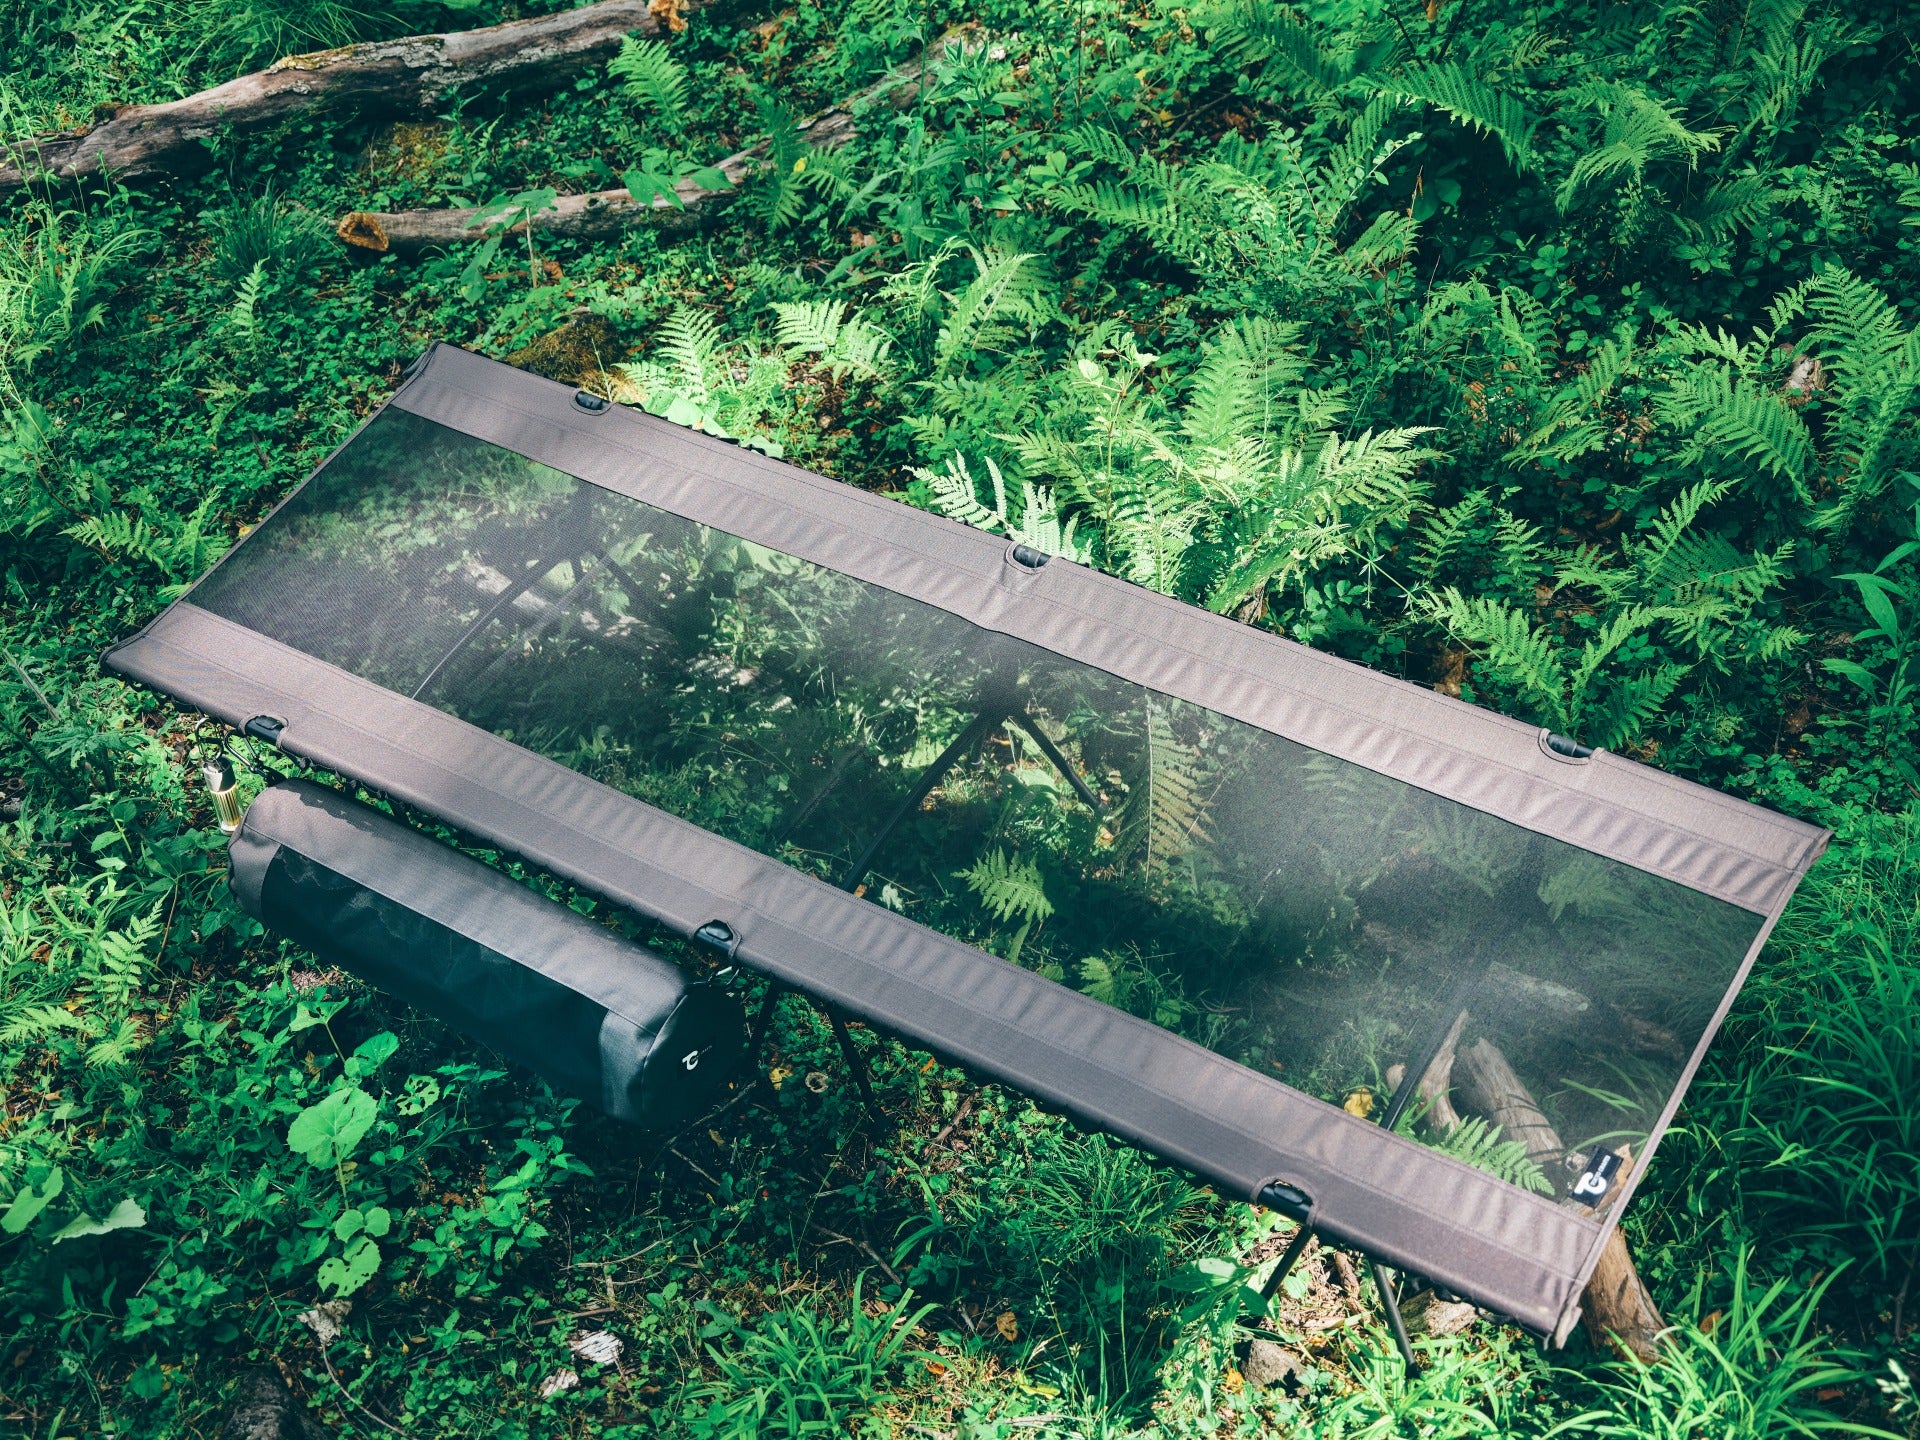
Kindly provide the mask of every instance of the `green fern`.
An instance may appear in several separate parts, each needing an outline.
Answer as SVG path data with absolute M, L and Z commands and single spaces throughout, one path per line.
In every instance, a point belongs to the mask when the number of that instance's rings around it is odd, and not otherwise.
M 1054 907 L 1045 893 L 1043 879 L 1033 861 L 1011 858 L 998 847 L 982 856 L 974 865 L 956 873 L 979 898 L 985 909 L 997 920 L 1004 922 L 1016 918 L 1029 925 L 1043 921 L 1054 913 Z
M 152 565 L 176 583 L 161 592 L 171 596 L 200 575 L 222 551 L 225 543 L 210 530 L 214 497 L 208 495 L 185 521 L 158 513 L 141 494 L 144 513 L 136 515 L 123 511 L 109 511 L 97 516 L 88 516 L 64 528 L 62 533 L 113 561 L 136 559 Z
M 257 260 L 250 272 L 236 287 L 235 298 L 229 310 L 228 321 L 233 331 L 243 339 L 250 342 L 259 339 L 262 334 L 260 308 L 273 287 L 268 276 L 268 260 Z
M 769 228 L 779 230 L 797 221 L 804 212 L 809 184 L 806 171 L 812 159 L 795 114 L 770 94 L 756 92 L 754 102 L 765 137 L 766 157 L 763 179 L 752 203 Z
M 665 128 L 677 134 L 685 128 L 690 83 L 685 69 L 673 55 L 667 43 L 656 40 L 642 40 L 630 35 L 622 39 L 619 52 L 609 64 L 609 73 L 621 83 L 621 92 L 632 103 L 655 118 Z
M 1669 159 L 1693 169 L 1702 154 L 1720 148 L 1722 132 L 1690 130 L 1673 104 L 1629 85 L 1608 82 L 1579 87 L 1571 97 L 1596 110 L 1603 120 L 1599 145 L 1580 154 L 1556 193 L 1561 209 L 1569 209 L 1582 192 L 1605 183 L 1642 180 L 1650 164 Z
M 992 509 L 983 504 L 964 456 L 951 456 L 944 472 L 914 467 L 911 472 L 929 484 L 939 513 L 971 526 L 1003 535 L 1022 545 L 1084 564 L 1092 559 L 1090 548 L 1076 536 L 1078 517 L 1062 519 L 1052 491 L 1022 480 L 1019 518 L 1010 517 L 1008 492 L 1004 475 L 991 456 L 985 461 L 994 499 Z
M 1536 1161 L 1530 1158 L 1525 1143 L 1503 1139 L 1498 1126 L 1476 1116 L 1465 1119 L 1448 1134 L 1434 1143 L 1433 1148 L 1459 1161 L 1533 1193 L 1551 1196 L 1555 1193 L 1553 1184 Z
M 779 317 L 777 339 L 791 353 L 816 356 L 821 367 L 836 377 L 851 375 L 869 379 L 878 378 L 894 342 L 884 332 L 857 319 L 846 319 L 846 301 L 833 299 L 806 302 L 776 302 L 773 307 Z
M 23 1006 L 12 1014 L 5 1025 L 0 1027 L 0 1044 L 11 1047 L 42 1043 L 54 1035 L 65 1033 L 91 1038 L 100 1034 L 98 1024 L 85 1016 L 75 1014 L 57 1005 L 38 1003 Z
M 1137 859 L 1147 873 L 1158 872 L 1212 838 L 1205 827 L 1210 800 L 1204 793 L 1204 766 L 1198 750 L 1178 737 L 1162 704 L 1149 700 L 1144 704 L 1140 737 L 1143 746 L 1130 784 L 1128 800 L 1119 818 L 1117 847 L 1123 856 Z
M 1521 100 L 1488 84 L 1485 79 L 1455 62 L 1412 67 L 1383 84 L 1390 93 L 1438 108 L 1470 128 L 1497 141 L 1516 170 L 1529 173 L 1538 167 L 1531 148 L 1532 123 Z

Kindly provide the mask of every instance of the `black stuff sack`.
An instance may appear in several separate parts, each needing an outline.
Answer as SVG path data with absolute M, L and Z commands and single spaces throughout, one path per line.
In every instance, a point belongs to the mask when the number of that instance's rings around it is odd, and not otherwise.
M 744 1016 L 735 997 L 718 987 L 691 979 L 671 962 L 378 811 L 315 784 L 285 780 L 255 798 L 230 844 L 230 882 L 241 907 L 270 929 L 307 947 L 326 964 L 338 966 L 443 1021 L 619 1119 L 654 1131 L 677 1128 L 715 1105 L 744 1051 Z

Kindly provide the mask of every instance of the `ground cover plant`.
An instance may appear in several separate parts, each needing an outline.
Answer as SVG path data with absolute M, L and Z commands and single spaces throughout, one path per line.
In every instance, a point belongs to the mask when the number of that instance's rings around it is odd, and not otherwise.
M 1920 64 L 1906 7 L 1895 4 L 859 1 L 843 8 L 661 5 L 671 22 L 549 94 L 491 95 L 482 84 L 403 122 L 315 113 L 245 139 L 218 135 L 172 180 L 35 182 L 0 195 L 0 1418 L 19 1434 L 217 1434 L 238 1375 L 282 1373 L 333 1434 L 1506 1436 L 1920 1434 Z M 1233 1323 L 1288 1229 L 1143 1156 L 859 1030 L 887 1119 L 864 1116 L 825 1024 L 796 1000 L 778 1010 L 765 1076 L 722 1114 L 671 1140 L 642 1140 L 265 934 L 224 884 L 224 849 L 194 772 L 213 727 L 101 674 L 102 647 L 147 620 L 268 511 L 398 384 L 404 364 L 451 340 L 1832 827 L 1837 834 L 1755 970 L 1627 1221 L 1641 1270 L 1675 1331 L 1660 1361 L 1633 1366 L 1578 1338 L 1563 1354 L 1478 1319 L 1405 1373 L 1343 1259 L 1314 1251 L 1261 1322 L 1285 1366 Z M 1013 731 L 999 734 L 873 896 L 1099 997 L 1362 1106 L 1382 1078 L 1338 984 L 1320 993 L 1314 1052 L 1224 997 L 1246 978 L 1230 942 L 1196 982 L 1181 936 L 1232 939 L 1257 911 L 1211 857 L 1219 837 L 1290 838 L 1262 819 L 1261 765 L 1205 715 L 1089 692 L 1079 677 L 1023 678 L 1045 720 L 1101 778 L 1104 814 L 1082 806 Z M 869 598 L 693 527 L 629 526 L 620 559 L 645 555 L 688 581 L 650 676 L 728 675 L 706 698 L 653 682 L 645 711 L 582 702 L 576 724 L 523 738 L 643 797 L 824 875 L 878 799 L 860 764 L 899 743 L 915 648 L 875 655 L 828 703 L 769 617 L 803 591 L 822 625 L 853 624 Z M 284 0 L 108 6 L 0 0 L 0 124 L 9 143 L 232 79 L 285 53 L 430 29 L 461 29 L 565 7 Z M 1342 871 L 1330 857 L 1284 854 L 1293 892 L 1257 913 L 1350 977 L 1411 892 L 1434 921 L 1471 926 L 1477 884 L 1511 866 L 1495 836 L 1442 846 L 1444 875 Z M 587 701 L 617 692 L 571 631 L 510 684 L 474 654 L 457 703 L 512 731 L 529 674 Z M 483 211 L 473 239 L 413 253 L 342 243 L 350 212 Z M 566 195 L 621 189 L 676 219 L 676 186 L 702 198 L 686 225 L 631 224 L 598 239 L 542 227 Z M 1541 930 L 1581 927 L 1648 952 L 1684 933 L 1620 941 L 1594 879 L 1542 867 L 1531 881 Z M 377 558 L 438 556 L 448 516 L 429 472 Z M 571 483 L 550 473 L 461 473 L 492 505 L 555 503 Z M 1493 1133 L 1448 1142 L 1520 1182 L 1549 1185 Z M 801 123 L 893 76 L 832 145 Z M 1081 943 L 1094 917 L 1134 905 L 1136 945 Z M 1581 1134 L 1627 1125 L 1564 1095 L 1558 1122 Z M 604 912 L 545 876 L 513 872 L 585 912 Z M 737 187 L 714 168 L 764 140 Z

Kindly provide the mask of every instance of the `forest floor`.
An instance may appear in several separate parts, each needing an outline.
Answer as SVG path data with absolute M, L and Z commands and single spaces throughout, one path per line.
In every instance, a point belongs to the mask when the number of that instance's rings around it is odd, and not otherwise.
M 1920 47 L 1905 5 L 1581 0 L 1170 4 L 695 6 L 654 3 L 676 26 L 527 95 L 468 85 L 402 117 L 314 110 L 196 142 L 179 173 L 36 180 L 0 196 L 0 1428 L 28 1436 L 214 1436 L 243 1373 L 274 1370 L 332 1435 L 645 1436 L 1920 1436 L 1920 770 Z M 1364 1270 L 1313 1250 L 1252 1335 L 1236 1320 L 1286 1223 L 863 1027 L 886 1118 L 867 1118 L 823 1020 L 789 999 L 759 1076 L 707 1125 L 664 1144 L 638 1137 L 260 929 L 226 891 L 224 846 L 196 773 L 215 727 L 98 669 L 100 651 L 148 621 L 309 473 L 439 340 L 510 360 L 910 503 L 1084 559 L 1136 582 L 1829 827 L 1837 835 L 1762 955 L 1624 1224 L 1671 1332 L 1657 1364 L 1625 1364 L 1579 1335 L 1561 1352 L 1486 1316 L 1418 1343 L 1422 1373 L 1405 1375 Z M 0 0 L 0 133 L 10 145 L 217 84 L 300 50 L 562 11 L 558 2 L 295 0 Z M 563 197 L 621 190 L 671 219 L 580 238 L 551 228 Z M 476 238 L 414 248 L 346 243 L 411 211 L 482 210 Z M 294 1120 L 350 1090 L 373 1106 L 339 1156 L 289 1146 Z M 1144 1015 L 1182 1003 L 1146 968 L 1072 980 Z M 806 118 L 867 93 L 851 116 L 808 132 Z M 584 912 L 606 907 L 514 868 Z

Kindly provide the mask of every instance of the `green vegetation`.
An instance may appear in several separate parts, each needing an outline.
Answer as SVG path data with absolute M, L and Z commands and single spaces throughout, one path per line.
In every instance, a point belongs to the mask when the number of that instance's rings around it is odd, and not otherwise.
M 858 0 L 846 7 L 718 8 L 537 100 L 457 93 L 426 123 L 298 118 L 269 138 L 209 141 L 204 173 L 171 184 L 35 186 L 0 204 L 0 1426 L 34 1436 L 213 1434 L 234 1374 L 274 1356 L 337 1434 L 1367 1436 L 1919 1434 L 1920 1109 L 1920 623 L 1920 33 L 1897 3 L 1256 3 L 1024 6 Z M 97 653 L 150 618 L 343 440 L 435 338 L 483 351 L 1832 827 L 1838 835 L 1765 952 L 1627 1220 L 1642 1272 L 1677 1331 L 1660 1365 L 1622 1366 L 1578 1339 L 1560 1355 L 1489 1323 L 1420 1344 L 1428 1369 L 1410 1382 L 1377 1322 L 1362 1315 L 1324 1255 L 1288 1282 L 1271 1321 L 1303 1363 L 1284 1388 L 1242 1380 L 1234 1315 L 1278 1241 L 1269 1219 L 896 1043 L 865 1035 L 889 1122 L 867 1125 L 824 1022 L 795 1001 L 778 1012 L 767 1079 L 719 1118 L 668 1143 L 640 1140 L 271 936 L 236 911 L 195 761 L 218 743 L 211 726 L 97 672 Z M 1422 875 L 1385 863 L 1415 819 L 1350 775 L 1293 767 L 1379 825 L 1374 850 L 1322 856 L 1261 818 L 1263 756 L 1197 710 L 1025 674 L 1022 698 L 1101 791 L 1098 815 L 1008 726 L 872 878 L 871 897 L 1334 1097 L 1381 1085 L 1396 1011 L 1366 972 L 1390 891 L 1459 926 L 1522 859 L 1497 835 L 1422 812 L 1435 857 Z M 966 722 L 954 655 L 930 718 L 895 704 L 908 651 L 869 655 L 862 686 L 776 711 L 755 698 L 811 693 L 775 622 L 799 595 L 826 634 L 872 600 L 717 533 L 659 524 L 628 538 L 689 580 L 674 664 L 727 656 L 751 743 L 677 691 L 520 739 L 817 873 L 836 874 L 900 765 L 922 764 Z M 221 82 L 288 50 L 515 18 L 556 4 L 0 0 L 0 123 L 9 139 Z M 508 220 L 589 188 L 657 195 L 764 136 L 769 164 L 697 227 L 593 243 L 505 234 L 411 259 L 346 250 L 329 231 L 344 212 L 486 205 Z M 1526 898 L 1541 936 L 1616 936 L 1619 878 L 1533 854 Z M 839 149 L 811 146 L 799 121 L 871 84 L 954 25 L 970 25 L 904 105 L 877 104 Z M 1273 946 L 1319 977 L 1312 1040 L 1219 1000 Z M 1623 1007 L 1700 1021 L 1662 957 L 1713 924 L 1676 911 L 1624 954 Z M 1542 1096 L 1571 1139 L 1633 1129 L 1647 1061 Z M 475 462 L 458 472 L 490 506 L 564 504 L 566 477 Z M 442 702 L 516 733 L 526 673 L 497 684 L 485 652 Z M 1222 854 L 1260 835 L 1300 886 L 1259 917 Z M 1489 1126 L 1470 1120 L 1447 1148 L 1535 1190 L 1556 1183 Z M 447 532 L 424 464 L 410 530 L 382 537 L 386 558 L 431 554 Z M 568 632 L 551 656 L 590 690 L 595 660 Z M 586 1359 L 568 1344 L 600 1329 L 623 1347 Z

